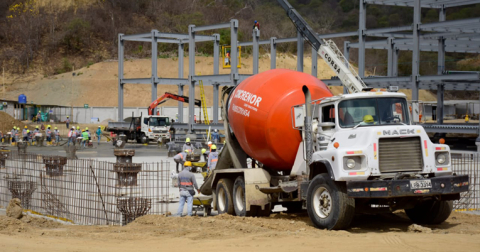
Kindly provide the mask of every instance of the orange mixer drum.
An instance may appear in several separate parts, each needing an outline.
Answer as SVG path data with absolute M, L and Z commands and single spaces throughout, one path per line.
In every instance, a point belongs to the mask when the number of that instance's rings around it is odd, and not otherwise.
M 252 158 L 264 164 L 266 168 L 282 171 L 287 171 L 292 168 L 299 144 L 302 139 L 298 130 L 293 129 L 291 113 L 292 106 L 302 104 L 306 101 L 301 86 L 306 85 L 310 90 L 313 100 L 333 95 L 325 84 L 311 75 L 286 69 L 273 69 L 250 77 L 239 84 L 234 91 L 230 94 L 228 106 L 228 118 L 230 126 L 244 151 Z

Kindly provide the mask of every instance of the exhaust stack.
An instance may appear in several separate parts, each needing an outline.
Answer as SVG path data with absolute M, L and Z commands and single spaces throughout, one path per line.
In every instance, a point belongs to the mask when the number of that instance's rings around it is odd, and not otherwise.
M 309 166 L 310 165 L 312 161 L 313 149 L 312 128 L 312 114 L 311 95 L 309 90 L 307 86 L 304 85 L 302 88 L 305 98 L 305 108 L 306 112 L 304 126 L 304 139 L 306 154 L 306 161 L 307 175 L 309 176 L 310 171 Z

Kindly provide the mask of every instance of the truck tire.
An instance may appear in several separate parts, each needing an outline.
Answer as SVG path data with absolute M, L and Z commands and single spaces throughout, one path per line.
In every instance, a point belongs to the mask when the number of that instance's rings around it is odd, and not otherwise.
M 453 201 L 445 201 L 427 200 L 429 201 L 424 201 L 417 204 L 414 208 L 410 209 L 405 209 L 406 214 L 414 223 L 421 224 L 439 224 L 445 221 L 450 215 L 453 209 Z
M 233 203 L 234 209 L 236 216 L 257 216 L 256 206 L 251 206 L 251 211 L 246 211 L 245 187 L 245 184 L 243 176 L 238 176 L 235 181 L 233 187 Z
M 222 214 L 226 213 L 232 215 L 235 213 L 233 203 L 233 192 L 232 194 L 233 185 L 232 181 L 229 179 L 220 179 L 217 184 L 216 189 L 216 201 L 218 214 Z
M 307 192 L 307 212 L 313 224 L 318 228 L 333 230 L 337 230 L 346 229 L 350 224 L 353 218 L 355 209 L 355 199 L 347 197 L 346 185 L 343 183 L 335 182 L 330 179 L 329 175 L 324 173 L 325 174 L 320 174 L 314 177 L 309 186 Z

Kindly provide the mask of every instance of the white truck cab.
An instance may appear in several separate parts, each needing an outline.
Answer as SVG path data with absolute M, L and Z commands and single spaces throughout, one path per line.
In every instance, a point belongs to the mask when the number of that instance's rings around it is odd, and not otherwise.
M 375 178 L 392 178 L 400 174 L 412 176 L 423 175 L 433 173 L 437 176 L 452 174 L 450 159 L 450 150 L 448 145 L 433 144 L 422 127 L 412 124 L 408 105 L 405 94 L 390 92 L 362 92 L 364 93 L 347 94 L 324 99 L 319 101 L 314 101 L 313 114 L 313 162 L 320 161 L 331 164 L 332 174 L 336 181 L 344 181 L 365 180 Z
M 159 139 L 164 138 L 168 138 L 170 137 L 169 133 L 170 123 L 169 117 L 165 116 L 146 116 L 141 119 L 143 120 L 142 127 L 142 132 L 145 132 L 146 137 L 150 140 L 154 140 L 156 141 Z

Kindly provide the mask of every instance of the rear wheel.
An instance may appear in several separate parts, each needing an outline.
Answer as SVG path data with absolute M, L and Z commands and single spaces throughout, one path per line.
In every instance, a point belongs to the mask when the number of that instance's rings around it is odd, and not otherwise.
M 453 207 L 453 201 L 443 201 L 429 200 L 418 203 L 414 208 L 405 210 L 406 215 L 415 223 L 420 224 L 439 224 L 445 221 L 450 215 L 452 211 Z
M 219 214 L 227 213 L 232 215 L 235 213 L 233 203 L 233 192 L 232 194 L 233 185 L 232 181 L 229 179 L 220 179 L 217 184 L 216 189 L 216 198 L 217 210 Z
M 353 198 L 348 198 L 346 190 L 346 184 L 332 181 L 327 174 L 318 174 L 310 183 L 307 193 L 307 211 L 310 218 L 314 225 L 318 228 L 325 228 L 331 230 L 338 230 L 347 228 L 350 224 L 353 218 L 355 209 L 355 202 Z
M 243 176 L 240 176 L 236 178 L 233 188 L 233 202 L 235 213 L 238 216 L 259 216 L 258 209 L 260 208 L 256 206 L 251 206 L 251 207 L 250 211 L 247 211 L 246 208 L 245 186 L 245 184 Z

